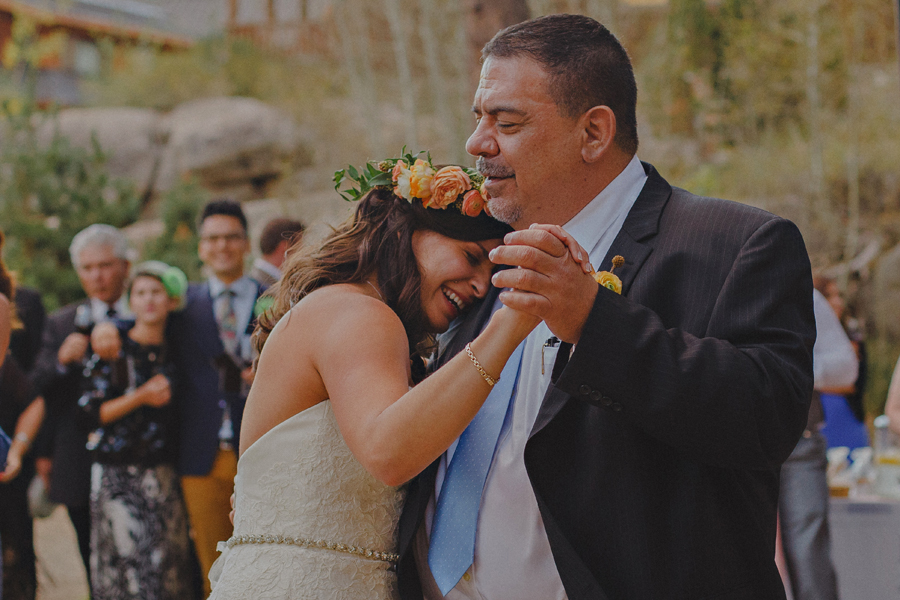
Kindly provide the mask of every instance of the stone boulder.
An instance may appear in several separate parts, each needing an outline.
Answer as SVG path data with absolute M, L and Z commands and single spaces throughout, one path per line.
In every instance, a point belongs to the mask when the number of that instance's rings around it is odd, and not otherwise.
M 191 101 L 179 106 L 164 118 L 168 139 L 163 155 L 156 187 L 159 192 L 169 189 L 181 178 L 196 177 L 207 188 L 215 192 L 229 193 L 240 199 L 265 197 L 271 184 L 281 179 L 291 166 L 300 167 L 311 164 L 311 153 L 302 142 L 297 126 L 288 115 L 256 99 L 237 97 L 222 97 Z
M 150 198 L 167 191 L 180 181 L 193 177 L 212 193 L 230 195 L 239 200 L 263 198 L 272 192 L 272 186 L 292 170 L 310 165 L 312 161 L 311 144 L 307 143 L 290 116 L 256 99 L 236 97 L 219 97 L 186 102 L 165 115 L 151 109 L 129 108 L 75 108 L 62 110 L 56 119 L 43 122 L 39 128 L 39 140 L 47 144 L 56 129 L 76 146 L 90 149 L 93 136 L 107 155 L 110 175 L 132 181 L 141 196 Z
M 152 109 L 130 108 L 72 108 L 60 112 L 56 120 L 43 122 L 38 131 L 39 142 L 49 143 L 55 128 L 75 146 L 90 149 L 94 136 L 108 157 L 107 165 L 111 176 L 131 180 L 142 195 L 152 188 L 158 163 L 161 159 L 165 133 L 160 127 L 162 122 L 159 114 Z

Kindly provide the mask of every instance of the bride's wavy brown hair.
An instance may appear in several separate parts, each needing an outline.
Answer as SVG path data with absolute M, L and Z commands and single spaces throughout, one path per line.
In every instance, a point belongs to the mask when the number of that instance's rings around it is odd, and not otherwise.
M 275 302 L 260 316 L 254 334 L 256 348 L 260 352 L 269 335 L 282 316 L 306 295 L 323 286 L 340 283 L 365 283 L 373 274 L 377 276 L 378 286 L 385 302 L 399 317 L 406 331 L 413 365 L 413 379 L 418 382 L 425 374 L 418 348 L 430 338 L 426 332 L 426 320 L 420 297 L 421 277 L 412 246 L 413 231 L 429 228 L 408 202 L 400 201 L 389 189 L 375 188 L 361 199 L 354 214 L 343 224 L 332 231 L 321 245 L 302 249 L 288 255 L 282 279 L 266 292 Z

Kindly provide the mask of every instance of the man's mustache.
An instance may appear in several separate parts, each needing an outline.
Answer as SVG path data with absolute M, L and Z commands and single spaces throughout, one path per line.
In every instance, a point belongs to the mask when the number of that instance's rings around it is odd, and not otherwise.
M 502 178 L 514 176 L 514 171 L 508 167 L 492 163 L 490 160 L 483 157 L 478 157 L 476 163 L 476 167 L 479 172 L 486 177 L 498 178 Z

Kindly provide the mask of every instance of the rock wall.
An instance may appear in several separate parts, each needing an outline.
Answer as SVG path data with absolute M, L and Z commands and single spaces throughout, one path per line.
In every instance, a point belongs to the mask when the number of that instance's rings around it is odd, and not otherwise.
M 188 102 L 165 114 L 150 109 L 130 108 L 74 108 L 61 111 L 56 122 L 45 124 L 39 135 L 47 141 L 56 127 L 76 145 L 89 148 L 93 135 L 108 155 L 110 175 L 131 180 L 142 195 L 153 197 L 168 190 L 180 180 L 193 177 L 214 194 L 227 195 L 239 200 L 264 198 L 270 195 L 273 186 L 291 171 L 312 164 L 311 144 L 305 141 L 294 121 L 282 112 L 256 99 L 237 97 L 217 97 Z

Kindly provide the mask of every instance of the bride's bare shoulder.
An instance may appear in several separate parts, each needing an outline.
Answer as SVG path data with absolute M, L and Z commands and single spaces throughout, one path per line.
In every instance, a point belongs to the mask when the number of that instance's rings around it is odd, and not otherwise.
M 311 333 L 351 328 L 361 328 L 365 330 L 376 330 L 405 331 L 399 317 L 381 300 L 367 293 L 368 286 L 364 284 L 333 284 L 315 290 L 298 302 L 281 320 L 276 328 L 292 329 L 299 328 Z

